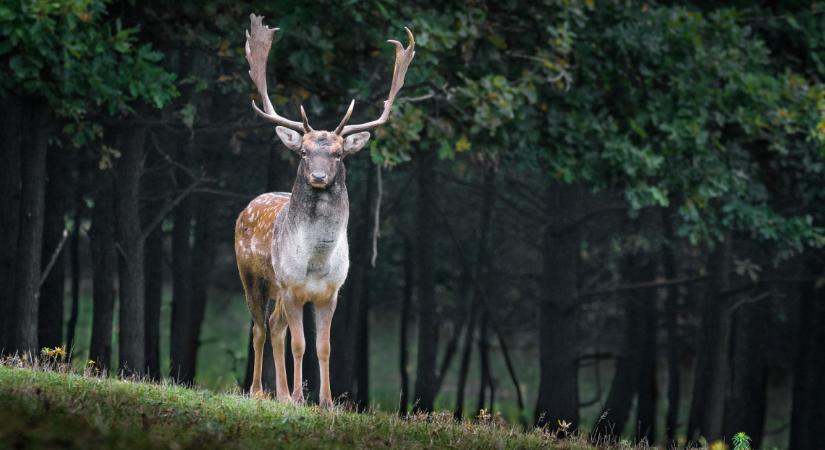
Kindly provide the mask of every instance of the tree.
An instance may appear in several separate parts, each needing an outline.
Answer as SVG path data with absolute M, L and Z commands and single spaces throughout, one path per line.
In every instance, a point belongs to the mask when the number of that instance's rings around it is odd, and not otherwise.
M 138 45 L 134 29 L 123 29 L 119 21 L 104 23 L 105 2 L 67 1 L 45 3 L 13 2 L 0 8 L 0 32 L 5 44 L 0 49 L 0 95 L 24 99 L 27 105 L 23 115 L 26 128 L 21 139 L 22 158 L 20 216 L 29 221 L 18 233 L 16 256 L 17 273 L 15 283 L 17 320 L 14 327 L 14 348 L 22 352 L 33 354 L 38 350 L 37 334 L 44 203 L 44 184 L 48 141 L 62 119 L 70 121 L 62 130 L 72 136 L 71 142 L 76 144 L 91 141 L 99 135 L 100 125 L 85 119 L 86 111 L 101 106 L 110 113 L 131 112 L 130 104 L 139 98 L 161 108 L 175 93 L 171 76 L 156 65 L 162 56 L 146 45 Z

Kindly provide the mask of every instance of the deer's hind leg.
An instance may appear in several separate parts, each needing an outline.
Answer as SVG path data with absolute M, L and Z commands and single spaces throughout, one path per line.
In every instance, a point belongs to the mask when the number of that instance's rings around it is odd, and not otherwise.
M 278 401 L 284 402 L 288 402 L 290 398 L 286 372 L 285 357 L 285 344 L 286 332 L 288 323 L 285 314 L 282 296 L 273 285 L 269 290 L 269 295 L 275 302 L 275 308 L 269 318 L 270 335 L 276 374 L 276 393 Z
M 264 310 L 265 300 L 262 289 L 261 280 L 252 273 L 239 268 L 240 276 L 244 290 L 247 305 L 252 317 L 252 344 L 254 352 L 253 375 L 250 390 L 250 395 L 254 397 L 260 397 L 264 396 L 261 379 L 262 373 L 263 354 L 266 331 L 265 314 Z

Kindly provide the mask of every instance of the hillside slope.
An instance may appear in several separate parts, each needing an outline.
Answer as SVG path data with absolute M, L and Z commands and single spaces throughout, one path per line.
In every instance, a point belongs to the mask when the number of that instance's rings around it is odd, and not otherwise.
M 311 406 L 286 405 L 266 400 L 253 400 L 241 395 L 223 394 L 171 385 L 125 381 L 5 366 L 0 365 L 0 448 L 127 448 L 131 449 L 246 448 L 555 448 L 564 449 L 587 448 L 583 443 L 568 440 L 560 441 L 538 432 L 524 433 L 506 427 L 489 424 L 456 424 L 448 417 L 402 419 L 383 413 L 359 414 L 339 410 L 327 411 Z

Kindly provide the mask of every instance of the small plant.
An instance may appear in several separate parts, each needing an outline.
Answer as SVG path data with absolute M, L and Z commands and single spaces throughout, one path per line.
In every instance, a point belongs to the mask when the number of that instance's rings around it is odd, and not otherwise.
M 569 435 L 571 426 L 572 426 L 572 423 L 562 419 L 558 419 L 557 421 L 558 427 L 559 425 L 558 432 L 559 432 L 564 436 L 562 437 L 566 437 Z
M 732 438 L 733 450 L 751 450 L 750 444 L 752 439 L 744 432 L 737 432 Z
M 44 347 L 41 350 L 41 356 L 51 359 L 62 359 L 65 355 L 65 349 L 62 345 L 54 348 Z

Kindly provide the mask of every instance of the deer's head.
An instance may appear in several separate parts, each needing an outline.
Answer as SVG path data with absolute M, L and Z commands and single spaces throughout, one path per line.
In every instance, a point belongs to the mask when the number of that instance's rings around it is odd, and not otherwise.
M 400 42 L 393 40 L 387 41 L 395 46 L 396 56 L 391 87 L 381 115 L 377 120 L 355 125 L 347 125 L 356 102 L 352 100 L 344 117 L 334 131 L 316 131 L 310 125 L 302 105 L 300 109 L 302 122 L 292 121 L 277 114 L 268 96 L 266 82 L 266 64 L 274 35 L 278 28 L 271 29 L 262 23 L 263 17 L 250 14 L 251 25 L 246 34 L 246 57 L 250 67 L 249 74 L 261 97 L 263 111 L 252 101 L 253 110 L 260 116 L 276 125 L 276 133 L 285 146 L 299 154 L 302 158 L 299 164 L 299 176 L 314 188 L 324 189 L 334 182 L 343 165 L 343 158 L 357 152 L 365 146 L 370 137 L 369 130 L 384 124 L 388 120 L 395 97 L 403 85 L 407 69 L 414 56 L 415 41 L 412 32 L 406 28 L 409 44 L 405 49 Z

